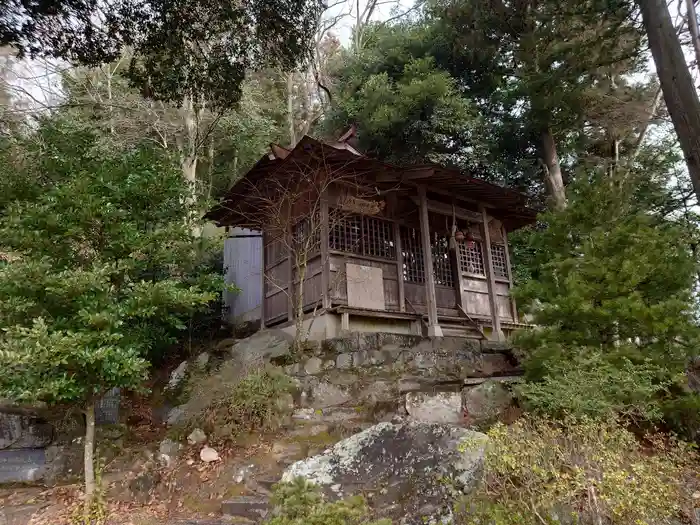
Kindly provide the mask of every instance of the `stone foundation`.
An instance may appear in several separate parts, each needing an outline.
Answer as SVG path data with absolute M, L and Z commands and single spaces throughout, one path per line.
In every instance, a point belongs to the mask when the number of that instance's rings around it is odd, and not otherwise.
M 298 406 L 315 410 L 327 410 L 331 407 L 358 407 L 378 416 L 374 420 L 386 419 L 390 414 L 406 416 L 414 420 L 441 423 L 480 425 L 498 418 L 501 413 L 512 405 L 509 383 L 517 381 L 521 371 L 509 344 L 460 338 L 427 339 L 419 336 L 382 333 L 353 333 L 345 337 L 330 339 L 318 344 L 312 343 L 307 354 L 294 362 L 285 365 L 286 372 L 297 380 L 300 386 Z M 279 363 L 289 356 L 275 359 Z

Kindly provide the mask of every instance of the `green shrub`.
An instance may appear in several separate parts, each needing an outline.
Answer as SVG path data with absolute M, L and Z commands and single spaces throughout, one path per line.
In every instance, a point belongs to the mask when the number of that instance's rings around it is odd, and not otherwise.
M 688 445 L 668 437 L 650 436 L 643 447 L 631 433 L 615 423 L 597 421 L 587 418 L 577 419 L 568 418 L 561 422 L 527 417 L 508 427 L 498 423 L 489 432 L 484 480 L 480 488 L 459 506 L 459 520 L 466 524 L 521 525 L 558 523 L 641 525 L 662 524 L 684 512 L 688 501 L 684 485 L 684 476 L 694 465 L 697 456 Z
M 672 383 L 669 372 L 650 361 L 635 363 L 623 357 L 613 360 L 596 350 L 585 349 L 565 360 L 554 359 L 549 362 L 548 373 L 539 381 L 524 382 L 514 388 L 526 409 L 538 414 L 559 417 L 564 415 L 587 416 L 601 419 L 622 416 L 629 420 L 658 422 L 664 415 L 660 401 L 667 393 Z
M 293 483 L 281 484 L 276 487 L 273 501 L 277 508 L 276 515 L 266 523 L 270 525 L 391 525 L 390 520 L 369 521 L 369 510 L 363 497 L 357 496 L 331 503 L 325 502 L 318 488 L 309 484 L 302 478 L 297 478 Z
M 666 400 L 662 405 L 663 419 L 668 428 L 672 429 L 685 439 L 697 442 L 700 437 L 700 396 L 692 392 L 684 392 L 675 395 Z
M 240 364 L 233 361 L 227 361 L 216 374 L 209 376 L 193 376 L 187 387 L 190 399 L 185 407 L 186 415 L 185 427 L 189 429 L 200 427 L 216 439 L 234 438 L 246 432 L 271 430 L 277 427 L 290 410 L 291 392 L 294 386 L 293 381 L 276 367 L 264 367 L 247 370 L 241 369 Z

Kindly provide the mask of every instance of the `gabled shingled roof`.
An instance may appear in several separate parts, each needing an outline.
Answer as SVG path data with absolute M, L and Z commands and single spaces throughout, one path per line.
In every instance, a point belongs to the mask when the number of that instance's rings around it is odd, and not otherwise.
M 328 169 L 351 169 L 355 172 L 370 176 L 377 185 L 394 186 L 398 184 L 412 185 L 425 184 L 430 191 L 447 193 L 447 195 L 480 202 L 496 213 L 509 231 L 536 222 L 536 211 L 527 207 L 527 198 L 517 191 L 490 183 L 463 173 L 457 169 L 434 164 L 398 166 L 362 155 L 345 141 L 329 144 L 305 135 L 292 150 L 278 145 L 271 145 L 271 152 L 263 157 L 250 169 L 246 175 L 232 186 L 220 203 L 215 206 L 205 215 L 205 219 L 216 222 L 220 226 L 245 225 L 247 215 L 243 210 L 250 187 L 269 177 L 281 176 L 284 172 L 303 162 L 307 164 L 314 161 Z

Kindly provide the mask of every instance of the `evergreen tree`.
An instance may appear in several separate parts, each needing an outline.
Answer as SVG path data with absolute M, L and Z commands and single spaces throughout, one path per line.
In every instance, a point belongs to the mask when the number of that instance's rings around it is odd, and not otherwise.
M 335 104 L 325 124 L 328 135 L 337 135 L 352 124 L 357 125 L 361 151 L 365 153 L 400 163 L 433 161 L 473 168 L 478 166 L 485 153 L 483 125 L 472 104 L 460 94 L 457 82 L 448 73 L 437 68 L 432 57 L 422 56 L 417 52 L 415 39 L 420 37 L 420 28 L 399 25 L 391 27 L 375 26 L 366 29 L 364 49 L 359 55 L 344 54 L 340 60 L 342 67 L 335 69 L 337 90 Z
M 536 328 L 520 335 L 517 342 L 526 352 L 526 385 L 520 390 L 533 409 L 557 413 L 573 412 L 599 416 L 621 413 L 647 419 L 658 419 L 665 403 L 683 396 L 684 372 L 699 340 L 700 332 L 694 318 L 695 306 L 692 292 L 698 264 L 688 247 L 687 231 L 676 222 L 649 213 L 645 203 L 635 199 L 635 178 L 622 181 L 618 178 L 598 177 L 580 181 L 574 187 L 570 205 L 564 212 L 551 212 L 540 218 L 547 227 L 529 239 L 533 265 L 539 268 L 536 278 L 527 281 L 515 291 L 521 307 L 529 308 Z
M 0 185 L 0 291 L 3 299 L 0 309 L 0 396 L 20 402 L 76 403 L 86 414 L 85 471 L 88 502 L 94 491 L 93 453 L 94 439 L 94 402 L 113 387 L 139 388 L 147 374 L 148 362 L 171 344 L 193 314 L 206 309 L 222 287 L 221 278 L 200 265 L 204 240 L 194 241 L 183 218 L 188 216 L 187 189 L 173 160 L 147 145 L 117 152 L 100 146 L 97 133 L 60 118 L 43 121 L 36 134 L 25 139 L 21 156 L 15 148 L 1 147 L 0 154 L 3 176 Z
M 449 71 L 469 98 L 476 101 L 490 127 L 490 136 L 494 137 L 491 160 L 506 180 L 519 176 L 527 189 L 536 179 L 544 182 L 551 204 L 560 209 L 566 205 L 565 185 L 567 180 L 565 171 L 578 136 L 586 125 L 591 87 L 614 83 L 620 71 L 634 71 L 640 63 L 641 32 L 630 21 L 630 8 L 625 2 L 590 0 L 583 2 L 555 2 L 548 0 L 530 0 L 508 3 L 498 1 L 486 4 L 470 0 L 433 1 L 428 10 L 428 18 L 434 26 L 434 46 L 431 52 L 439 66 Z M 601 3 L 605 3 L 605 17 L 600 16 Z

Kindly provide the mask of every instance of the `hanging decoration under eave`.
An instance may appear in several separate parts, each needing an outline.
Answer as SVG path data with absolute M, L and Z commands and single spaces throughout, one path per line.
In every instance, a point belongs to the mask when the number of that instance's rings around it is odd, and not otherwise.
M 450 249 L 455 250 L 457 249 L 457 243 L 466 243 L 467 248 L 472 248 L 474 245 L 474 239 L 473 234 L 469 230 L 466 234 L 461 230 L 457 230 L 456 216 L 456 212 L 455 207 L 453 202 L 452 207 L 452 222 L 450 240 Z

